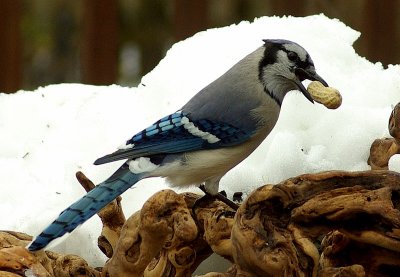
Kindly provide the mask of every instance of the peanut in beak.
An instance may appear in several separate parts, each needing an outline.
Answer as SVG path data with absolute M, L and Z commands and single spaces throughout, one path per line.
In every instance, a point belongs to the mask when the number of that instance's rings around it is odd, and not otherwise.
M 336 109 L 340 106 L 342 102 L 342 98 L 338 90 L 334 88 L 330 87 L 326 87 L 321 83 L 317 81 L 312 81 L 308 86 L 307 90 L 308 90 L 314 100 L 319 103 L 330 109 Z

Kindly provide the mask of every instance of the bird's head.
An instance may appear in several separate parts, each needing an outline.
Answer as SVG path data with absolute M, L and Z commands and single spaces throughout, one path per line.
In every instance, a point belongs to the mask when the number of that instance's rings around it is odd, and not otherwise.
M 264 52 L 259 64 L 259 78 L 265 89 L 278 104 L 281 104 L 286 93 L 291 90 L 300 90 L 307 99 L 313 103 L 313 100 L 310 94 L 301 82 L 306 79 L 320 82 L 326 86 L 328 85 L 316 72 L 312 59 L 305 49 L 296 43 L 286 40 L 264 40 Z

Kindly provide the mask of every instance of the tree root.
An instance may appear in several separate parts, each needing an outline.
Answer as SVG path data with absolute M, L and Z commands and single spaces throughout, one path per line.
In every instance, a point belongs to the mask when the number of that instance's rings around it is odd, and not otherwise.
M 98 246 L 111 257 L 102 269 L 91 268 L 83 259 L 73 255 L 62 255 L 48 251 L 28 252 L 25 248 L 32 236 L 14 232 L 0 232 L 0 276 L 23 276 L 28 272 L 41 276 L 191 276 L 199 264 L 214 252 L 232 261 L 232 267 L 225 273 L 211 272 L 203 276 L 358 276 L 391 276 L 400 269 L 400 174 L 388 171 L 376 171 L 354 172 L 333 171 L 315 174 L 308 174 L 289 179 L 279 184 L 262 186 L 249 195 L 233 217 L 234 211 L 218 200 L 209 200 L 193 207 L 199 196 L 191 193 L 178 194 L 170 190 L 162 190 L 147 200 L 142 209 L 125 221 L 117 200 L 110 204 L 99 213 L 104 226 Z M 86 178 L 79 173 L 80 182 Z
M 400 102 L 394 108 L 389 119 L 388 126 L 389 132 L 392 138 L 384 138 L 376 139 L 372 144 L 370 150 L 370 155 L 368 159 L 368 163 L 371 167 L 372 170 L 387 170 L 389 161 L 392 156 L 396 154 L 400 154 Z

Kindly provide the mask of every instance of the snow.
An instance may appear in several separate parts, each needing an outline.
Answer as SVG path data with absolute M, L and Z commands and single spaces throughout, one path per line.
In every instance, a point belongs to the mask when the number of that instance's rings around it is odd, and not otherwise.
M 389 168 L 394 171 L 400 172 L 400 154 L 395 154 L 397 155 L 393 155 L 389 161 Z
M 247 159 L 226 175 L 221 182 L 221 188 L 227 191 L 229 196 L 236 191 L 248 192 L 265 183 L 276 183 L 296 175 L 334 169 L 343 170 L 368 170 L 367 160 L 371 143 L 375 138 L 388 137 L 387 123 L 392 108 L 400 99 L 400 65 L 391 65 L 385 70 L 380 63 L 372 63 L 357 54 L 352 45 L 361 34 L 337 20 L 327 18 L 323 14 L 303 18 L 287 17 L 265 17 L 223 28 L 207 30 L 174 45 L 155 69 L 144 77 L 138 87 L 128 88 L 115 85 L 104 87 L 75 84 L 61 84 L 38 88 L 34 91 L 21 91 L 12 95 L 0 94 L 0 172 L 1 190 L 0 229 L 25 232 L 33 235 L 37 234 L 65 208 L 82 195 L 83 190 L 74 177 L 75 171 L 83 171 L 94 183 L 99 183 L 112 174 L 122 162 L 96 166 L 92 165 L 95 159 L 116 150 L 119 145 L 163 116 L 176 111 L 199 90 L 218 77 L 244 56 L 260 46 L 265 38 L 280 38 L 296 41 L 309 52 L 316 66 L 317 72 L 332 86 L 340 90 L 343 98 L 343 105 L 338 110 L 329 110 L 318 104 L 312 104 L 299 93 L 292 92 L 285 98 L 277 125 L 262 145 Z M 100 220 L 95 216 L 66 238 L 59 240 L 48 249 L 65 253 L 73 253 L 81 256 L 94 266 L 102 265 L 106 259 L 97 248 L 97 238 L 101 230 Z M 145 200 L 158 190 L 168 187 L 161 178 L 152 178 L 141 182 L 123 194 L 122 204 L 127 215 L 139 209 Z M 400 158 L 391 158 L 390 167 L 400 171 Z

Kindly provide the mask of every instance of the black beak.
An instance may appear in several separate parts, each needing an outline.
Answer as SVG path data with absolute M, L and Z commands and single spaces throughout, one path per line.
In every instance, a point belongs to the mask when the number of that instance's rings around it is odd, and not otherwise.
M 296 84 L 305 97 L 312 103 L 314 103 L 314 101 L 311 96 L 310 94 L 301 82 L 306 79 L 313 81 L 317 81 L 321 82 L 324 86 L 328 87 L 328 85 L 326 81 L 321 77 L 317 74 L 313 68 L 306 70 L 302 68 L 297 68 L 296 67 L 295 72 L 296 77 L 297 75 L 298 81 L 295 81 Z

